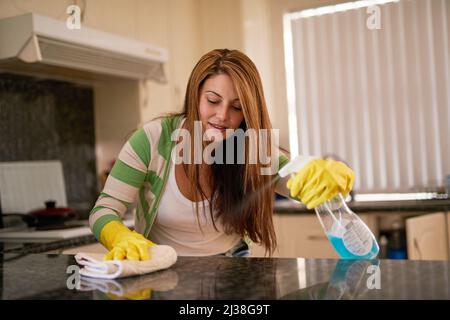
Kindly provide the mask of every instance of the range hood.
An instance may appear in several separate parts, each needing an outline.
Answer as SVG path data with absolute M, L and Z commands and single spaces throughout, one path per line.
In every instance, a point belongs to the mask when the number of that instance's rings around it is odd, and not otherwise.
M 152 80 L 165 84 L 166 79 L 163 67 L 168 58 L 167 50 L 146 43 L 82 26 L 81 29 L 68 29 L 65 22 L 32 13 L 22 15 L 8 18 L 0 19 L 0 71 L 42 75 L 53 78 L 70 78 L 90 80 L 96 80 L 106 78 L 121 78 L 141 80 Z

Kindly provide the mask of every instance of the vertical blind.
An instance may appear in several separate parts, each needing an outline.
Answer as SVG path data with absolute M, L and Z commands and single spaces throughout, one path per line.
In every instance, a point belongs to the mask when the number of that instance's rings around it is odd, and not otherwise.
M 314 155 L 332 155 L 349 164 L 356 172 L 355 189 L 362 192 L 385 191 L 421 191 L 423 187 L 442 186 L 445 175 L 450 174 L 450 77 L 449 36 L 450 0 L 401 0 L 379 5 L 380 29 L 368 29 L 367 20 L 373 15 L 366 7 L 307 17 L 294 13 L 285 16 L 285 40 L 288 101 L 290 108 L 290 132 L 297 135 L 291 139 L 291 150 L 298 148 L 298 153 Z

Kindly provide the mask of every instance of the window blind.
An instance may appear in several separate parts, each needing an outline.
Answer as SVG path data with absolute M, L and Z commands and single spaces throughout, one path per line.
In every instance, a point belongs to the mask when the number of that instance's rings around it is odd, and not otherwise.
M 285 50 L 291 150 L 300 154 L 331 155 L 349 164 L 356 172 L 355 190 L 366 192 L 389 191 L 420 191 L 442 185 L 445 175 L 450 174 L 450 79 L 449 34 L 450 0 L 401 0 L 377 5 L 379 9 L 380 29 L 369 28 L 367 22 L 374 14 L 365 7 L 317 15 L 306 15 L 301 12 L 287 14 L 284 18 Z

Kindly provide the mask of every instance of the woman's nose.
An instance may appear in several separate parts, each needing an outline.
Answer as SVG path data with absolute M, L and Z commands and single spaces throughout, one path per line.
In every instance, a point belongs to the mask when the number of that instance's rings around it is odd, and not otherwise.
M 223 105 L 218 108 L 216 113 L 216 117 L 222 120 L 226 120 L 228 118 L 228 114 L 229 110 L 228 106 L 224 105 Z

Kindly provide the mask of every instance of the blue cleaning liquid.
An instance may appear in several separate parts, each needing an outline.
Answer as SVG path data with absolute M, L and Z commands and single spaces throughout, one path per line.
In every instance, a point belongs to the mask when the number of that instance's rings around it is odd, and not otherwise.
M 342 239 L 342 238 L 334 236 L 330 234 L 326 234 L 331 243 L 342 259 L 374 259 L 378 253 L 379 249 L 377 243 L 373 241 L 371 250 L 366 255 L 360 256 L 356 255 L 352 253 L 346 248 Z

